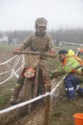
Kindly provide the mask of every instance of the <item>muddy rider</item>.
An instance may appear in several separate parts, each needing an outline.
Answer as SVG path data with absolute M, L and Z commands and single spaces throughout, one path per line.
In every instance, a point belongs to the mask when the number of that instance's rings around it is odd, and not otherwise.
M 14 50 L 13 53 L 19 55 L 21 51 L 25 50 L 25 49 L 36 52 L 37 51 L 41 53 L 49 52 L 50 54 L 55 55 L 56 55 L 55 52 L 54 46 L 53 43 L 51 36 L 47 33 L 46 34 L 47 26 L 47 20 L 45 18 L 41 17 L 42 18 L 37 18 L 35 22 L 35 32 L 31 33 L 25 40 L 21 46 L 17 49 Z M 25 77 L 24 76 L 25 69 L 24 68 L 19 76 L 19 79 L 18 79 L 15 87 L 10 100 L 10 104 L 16 104 L 17 102 L 18 96 L 21 89 L 23 85 Z M 48 84 L 52 83 L 51 82 L 47 71 L 47 64 L 45 65 L 44 59 L 42 62 L 42 66 L 44 67 L 44 79 L 43 81 L 45 85 Z M 34 60 L 35 57 L 33 55 L 33 57 L 29 55 L 25 60 L 29 60 L 25 62 L 28 62 L 27 66 L 29 67 L 29 65 L 31 65 Z

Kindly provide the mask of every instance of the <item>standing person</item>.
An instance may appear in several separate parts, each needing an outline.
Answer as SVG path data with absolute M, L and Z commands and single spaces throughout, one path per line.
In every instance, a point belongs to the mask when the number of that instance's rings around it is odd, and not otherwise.
M 29 50 L 35 52 L 37 51 L 41 53 L 49 52 L 50 54 L 55 55 L 55 51 L 53 43 L 51 36 L 47 33 L 46 34 L 47 24 L 47 20 L 45 18 L 41 17 L 42 18 L 37 18 L 35 22 L 35 32 L 31 33 L 25 40 L 21 46 L 17 49 L 14 50 L 13 53 L 19 55 L 20 55 L 20 54 L 23 50 L 28 49 L 27 51 Z M 23 74 L 25 73 L 25 71 L 26 67 L 25 67 L 20 75 L 18 80 L 17 81 L 14 91 L 12 94 L 10 101 L 10 104 L 16 104 L 17 99 L 20 91 L 23 85 L 24 81 L 25 78 Z M 41 65 L 45 68 L 42 69 L 44 69 L 44 79 L 43 77 L 44 84 L 51 84 L 50 81 L 50 79 L 47 71 L 47 67 L 45 64 L 45 61 L 46 60 L 43 60 Z M 28 64 L 27 65 L 28 67 L 31 66 L 32 62 L 34 62 L 35 58 L 35 56 L 30 56 L 30 55 L 26 57 L 27 59 L 26 63 L 27 62 Z M 45 65 L 45 67 L 43 66 Z
M 53 72 L 50 73 L 50 77 L 51 79 L 56 78 L 59 76 L 66 74 L 66 76 L 64 80 L 64 84 L 66 92 L 68 98 L 73 98 L 75 97 L 75 93 L 76 93 L 83 97 L 83 88 L 80 87 L 79 84 L 83 83 L 83 62 L 80 58 L 76 56 L 74 52 L 71 50 L 67 51 L 65 50 L 61 50 L 57 53 L 59 54 L 59 58 L 61 63 L 61 67 L 59 67 L 57 71 Z

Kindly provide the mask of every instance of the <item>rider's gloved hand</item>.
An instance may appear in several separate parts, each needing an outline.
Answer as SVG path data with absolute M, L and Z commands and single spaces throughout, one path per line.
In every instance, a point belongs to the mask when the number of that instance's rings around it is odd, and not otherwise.
M 56 57 L 57 55 L 56 51 L 54 51 L 56 50 L 52 48 L 50 51 L 50 53 L 52 57 Z
M 21 55 L 22 50 L 19 48 L 17 48 L 13 50 L 13 54 L 16 55 Z

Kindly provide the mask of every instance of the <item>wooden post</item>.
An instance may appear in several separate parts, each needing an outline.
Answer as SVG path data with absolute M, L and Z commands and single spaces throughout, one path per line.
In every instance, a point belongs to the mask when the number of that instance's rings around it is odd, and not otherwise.
M 48 95 L 45 100 L 45 108 L 44 121 L 44 125 L 48 125 L 49 120 L 49 116 L 50 106 L 50 95 Z M 46 92 L 50 92 L 51 90 L 51 85 L 49 85 L 45 86 L 45 88 Z

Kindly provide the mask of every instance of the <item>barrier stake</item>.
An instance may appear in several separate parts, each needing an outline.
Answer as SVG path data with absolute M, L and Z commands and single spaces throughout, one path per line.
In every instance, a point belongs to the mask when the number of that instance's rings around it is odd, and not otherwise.
M 45 108 L 44 121 L 44 125 L 48 125 L 49 120 L 49 116 L 50 106 L 50 95 L 48 95 L 45 99 Z M 48 92 L 52 91 L 51 90 L 51 85 L 47 85 L 46 87 L 45 85 L 45 90 Z

